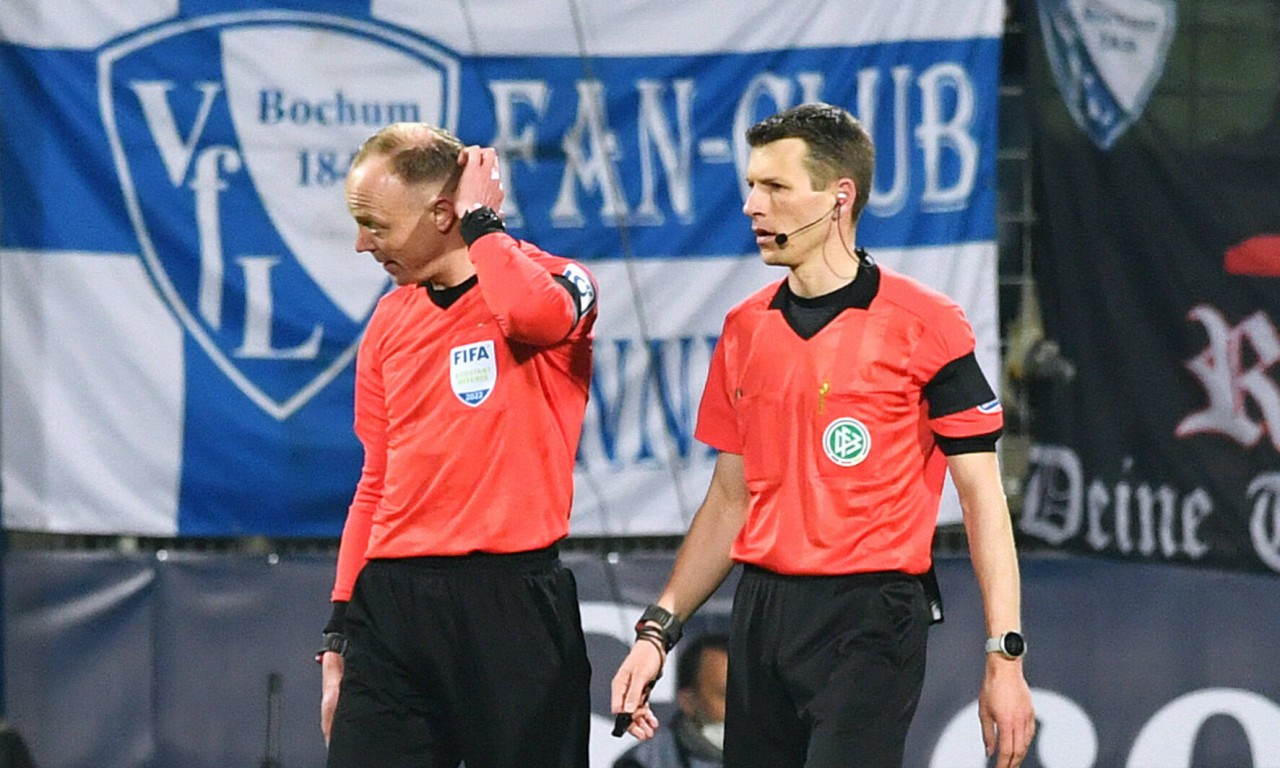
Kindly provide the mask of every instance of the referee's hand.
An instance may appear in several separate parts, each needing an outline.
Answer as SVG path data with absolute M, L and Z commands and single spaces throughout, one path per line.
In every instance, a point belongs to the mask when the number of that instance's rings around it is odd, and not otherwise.
M 988 757 L 996 756 L 995 767 L 1000 768 L 1018 768 L 1026 757 L 1036 730 L 1036 722 L 1031 694 L 1022 672 L 1022 659 L 1008 660 L 993 653 L 988 655 L 986 674 L 979 695 L 979 715 L 984 745 Z
M 496 212 L 500 212 L 505 195 L 501 180 L 500 167 L 496 150 L 491 147 L 482 147 L 473 145 L 465 147 L 460 153 L 457 162 L 462 168 L 454 201 L 459 218 L 477 207 L 487 207 Z
M 325 652 L 322 657 L 322 674 L 321 727 L 327 748 L 329 742 L 333 717 L 338 701 L 340 684 L 344 671 L 344 659 L 341 654 L 334 652 Z
M 636 643 L 619 668 L 611 683 L 611 710 L 614 714 L 631 713 L 631 723 L 627 731 L 640 740 L 652 738 L 656 733 L 659 723 L 649 707 L 649 693 L 661 673 L 664 657 L 653 643 L 640 641 Z

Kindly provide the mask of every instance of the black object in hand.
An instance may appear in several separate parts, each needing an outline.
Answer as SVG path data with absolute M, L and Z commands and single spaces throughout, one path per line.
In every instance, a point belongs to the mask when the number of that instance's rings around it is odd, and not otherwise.
M 616 714 L 614 726 L 612 732 L 612 736 L 617 737 L 623 736 L 626 732 L 632 720 L 632 713 L 623 712 Z

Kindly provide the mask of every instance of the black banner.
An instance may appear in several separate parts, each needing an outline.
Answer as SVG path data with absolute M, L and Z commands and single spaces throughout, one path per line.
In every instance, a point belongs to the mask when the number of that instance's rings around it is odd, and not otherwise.
M 1176 562 L 1235 569 L 1280 571 L 1280 206 L 1280 3 L 1204 0 L 1179 19 L 1176 2 L 1102 0 L 1080 3 L 1040 0 L 1031 47 L 1038 225 L 1035 270 L 1046 338 L 1062 351 L 1029 385 L 1034 438 L 1020 532 L 1061 548 L 1137 560 Z

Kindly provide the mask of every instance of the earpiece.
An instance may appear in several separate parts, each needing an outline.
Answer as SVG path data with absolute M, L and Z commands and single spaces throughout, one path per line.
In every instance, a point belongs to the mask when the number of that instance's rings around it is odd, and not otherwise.
M 836 204 L 832 212 L 832 219 L 838 219 L 839 217 L 840 209 L 846 204 L 848 197 L 846 193 L 842 192 L 836 194 Z

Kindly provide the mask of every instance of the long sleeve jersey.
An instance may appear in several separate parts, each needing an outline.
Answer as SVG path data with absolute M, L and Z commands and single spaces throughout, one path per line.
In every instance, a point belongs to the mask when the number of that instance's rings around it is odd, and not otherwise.
M 438 291 L 419 285 L 400 286 L 378 301 L 356 358 L 355 430 L 365 449 L 364 465 L 342 535 L 333 600 L 347 601 L 366 559 L 526 551 L 546 547 L 568 534 L 574 462 L 588 395 L 596 290 L 593 278 L 580 264 L 548 254 L 501 232 L 481 236 L 469 249 L 477 274 L 456 288 Z

